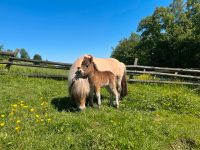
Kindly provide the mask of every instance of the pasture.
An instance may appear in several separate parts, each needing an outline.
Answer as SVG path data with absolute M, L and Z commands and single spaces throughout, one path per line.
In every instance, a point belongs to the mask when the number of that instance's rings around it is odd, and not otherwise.
M 118 149 L 150 150 L 171 149 L 200 149 L 200 91 L 199 87 L 192 87 L 176 85 L 140 84 L 129 84 L 128 88 L 129 94 L 120 103 L 119 109 L 108 106 L 109 96 L 106 90 L 102 90 L 102 105 L 101 109 L 88 107 L 85 111 L 81 112 L 76 111 L 73 104 L 70 101 L 67 89 L 67 81 L 60 81 L 49 79 L 30 78 L 14 75 L 21 70 L 21 72 L 44 72 L 45 70 L 27 70 L 22 67 L 12 67 L 10 72 L 0 76 L 0 149 L 14 149 L 18 150 L 25 149 L 30 150 L 53 149 L 111 149 L 109 150 Z M 56 73 L 64 74 L 68 71 L 55 71 Z M 54 71 L 49 71 L 50 73 L 54 73 Z

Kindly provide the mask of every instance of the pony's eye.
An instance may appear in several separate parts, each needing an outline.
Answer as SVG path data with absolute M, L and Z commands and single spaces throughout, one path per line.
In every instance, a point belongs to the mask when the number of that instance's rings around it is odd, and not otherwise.
M 88 68 L 88 65 L 85 66 Z

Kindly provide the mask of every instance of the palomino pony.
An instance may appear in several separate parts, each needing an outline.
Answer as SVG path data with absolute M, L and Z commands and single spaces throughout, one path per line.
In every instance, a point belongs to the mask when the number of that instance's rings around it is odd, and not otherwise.
M 71 97 L 76 103 L 76 104 L 80 110 L 86 109 L 85 108 L 86 98 L 89 97 L 90 90 L 90 86 L 88 80 L 89 79 L 86 79 L 80 78 L 80 76 L 77 71 L 78 69 L 76 68 L 80 67 L 85 56 L 86 57 L 91 57 L 91 55 L 85 55 L 76 60 L 72 66 L 71 66 L 68 77 L 68 81 L 69 93 Z M 109 71 L 111 72 L 115 75 L 117 84 L 117 90 L 119 94 L 120 97 L 123 97 L 127 95 L 127 89 L 126 72 L 126 68 L 124 64 L 113 58 L 97 58 L 93 57 L 93 61 L 99 71 Z
M 90 86 L 90 101 L 92 105 L 93 103 L 93 94 L 94 92 L 96 96 L 98 101 L 98 104 L 99 108 L 101 104 L 101 100 L 100 89 L 102 87 L 109 87 L 110 90 L 115 97 L 116 105 L 117 109 L 119 107 L 119 103 L 118 98 L 119 98 L 116 84 L 116 77 L 112 72 L 108 71 L 104 71 L 102 72 L 97 70 L 97 68 L 94 62 L 93 61 L 93 57 L 91 56 L 89 57 L 84 57 L 81 67 L 81 68 L 79 67 L 78 69 L 80 73 L 83 78 L 88 78 L 88 79 Z M 110 102 L 111 104 L 111 101 Z
M 81 110 L 85 109 L 86 107 L 85 108 L 86 99 L 89 95 L 90 90 L 90 86 L 88 80 L 89 79 L 86 79 L 80 78 L 79 74 L 77 72 L 77 67 L 81 66 L 82 60 L 83 62 L 83 57 L 77 59 L 71 67 L 68 76 L 68 87 L 70 96 L 72 100 L 76 103 L 77 107 Z

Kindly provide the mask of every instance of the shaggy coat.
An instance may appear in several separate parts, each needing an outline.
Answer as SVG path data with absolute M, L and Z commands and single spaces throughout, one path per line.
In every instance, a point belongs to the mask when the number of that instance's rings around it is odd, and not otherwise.
M 68 85 L 69 93 L 72 99 L 76 104 L 79 109 L 81 110 L 85 108 L 86 99 L 89 95 L 90 89 L 89 83 L 87 79 L 79 78 L 79 75 L 77 73 L 77 66 L 78 68 L 81 64 L 83 60 L 83 57 L 82 57 L 78 59 L 77 59 L 71 67 L 69 72 L 68 79 Z

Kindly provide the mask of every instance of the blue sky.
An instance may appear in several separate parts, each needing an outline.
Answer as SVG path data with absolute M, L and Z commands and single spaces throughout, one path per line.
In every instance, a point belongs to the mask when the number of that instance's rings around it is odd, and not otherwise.
M 42 54 L 43 59 L 47 59 L 52 61 L 69 62 L 73 62 L 78 57 L 84 54 L 91 54 L 97 57 L 109 57 L 112 51 L 112 47 L 115 47 L 121 39 L 129 36 L 131 32 L 136 32 L 139 21 L 145 17 L 152 14 L 156 7 L 163 6 L 168 6 L 173 0 L 0 0 L 0 44 L 3 44 L 5 49 L 25 48 L 29 53 L 31 57 L 36 53 Z

